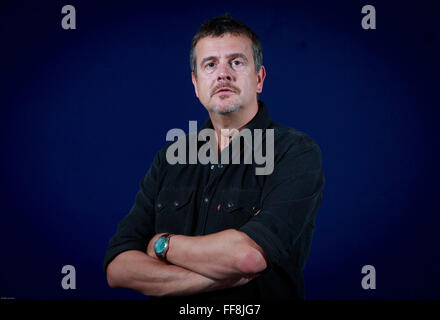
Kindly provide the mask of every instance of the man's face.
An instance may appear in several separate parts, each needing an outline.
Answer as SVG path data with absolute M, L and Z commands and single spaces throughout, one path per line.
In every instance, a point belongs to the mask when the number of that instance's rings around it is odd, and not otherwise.
M 261 93 L 265 74 L 264 66 L 256 74 L 254 63 L 252 48 L 252 42 L 246 35 L 236 35 L 226 34 L 220 37 L 206 37 L 199 40 L 196 46 L 196 51 L 197 77 L 192 73 L 192 81 L 194 85 L 196 94 L 202 104 L 210 111 L 220 114 L 224 114 L 235 111 L 253 104 L 257 105 L 257 93 Z

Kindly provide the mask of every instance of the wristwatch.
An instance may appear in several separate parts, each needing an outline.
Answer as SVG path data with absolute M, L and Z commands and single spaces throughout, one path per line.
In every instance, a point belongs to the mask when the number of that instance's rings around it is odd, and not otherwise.
M 173 234 L 166 233 L 158 238 L 154 243 L 154 250 L 156 254 L 157 257 L 166 261 L 166 255 L 168 251 L 169 247 L 169 243 L 170 239 L 173 235 Z

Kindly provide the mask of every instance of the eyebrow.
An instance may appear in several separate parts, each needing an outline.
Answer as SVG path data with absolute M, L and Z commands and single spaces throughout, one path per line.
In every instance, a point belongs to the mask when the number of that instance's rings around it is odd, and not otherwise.
M 244 54 L 240 53 L 233 53 L 226 56 L 227 59 L 241 58 L 247 62 L 248 62 L 248 60 L 246 56 Z M 203 58 L 200 64 L 202 67 L 206 61 L 214 60 L 218 59 L 218 56 L 210 56 Z

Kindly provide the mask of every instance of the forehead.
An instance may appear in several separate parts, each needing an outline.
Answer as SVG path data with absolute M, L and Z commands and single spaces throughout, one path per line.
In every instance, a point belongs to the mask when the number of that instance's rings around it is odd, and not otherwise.
M 229 54 L 236 53 L 243 53 L 251 62 L 253 57 L 252 50 L 252 41 L 248 37 L 244 35 L 239 35 L 225 34 L 219 37 L 205 37 L 199 40 L 196 46 L 196 53 L 197 61 L 199 61 L 205 57 L 214 56 L 220 58 Z

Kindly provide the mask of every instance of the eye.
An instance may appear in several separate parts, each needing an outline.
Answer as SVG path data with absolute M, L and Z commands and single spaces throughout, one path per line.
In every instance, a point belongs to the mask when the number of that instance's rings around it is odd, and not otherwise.
M 243 60 L 241 59 L 236 59 L 232 60 L 231 64 L 232 68 L 236 69 L 239 68 L 241 68 L 246 65 L 245 64 Z
M 214 68 L 215 64 L 214 62 L 210 62 L 206 64 L 205 65 L 205 69 L 209 69 L 207 70 Z

